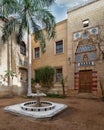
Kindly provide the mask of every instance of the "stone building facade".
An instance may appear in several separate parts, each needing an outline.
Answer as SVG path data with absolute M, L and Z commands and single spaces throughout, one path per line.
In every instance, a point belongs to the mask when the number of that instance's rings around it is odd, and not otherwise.
M 33 39 L 32 42 L 32 53 L 33 59 L 32 57 L 32 62 L 33 78 L 35 75 L 35 70 L 42 66 L 48 65 L 52 66 L 56 68 L 56 74 L 54 82 L 54 88 L 57 92 L 61 89 L 61 85 L 58 79 L 59 79 L 61 74 L 63 74 L 63 77 L 67 77 L 66 87 L 67 93 L 71 90 L 73 90 L 78 93 L 80 92 L 98 94 L 96 93 L 100 93 L 100 82 L 104 77 L 104 30 L 104 4 L 103 0 L 92 0 L 82 5 L 74 7 L 68 10 L 67 15 L 67 19 L 61 22 L 57 23 L 56 28 L 56 36 L 54 40 L 48 41 L 47 40 L 46 51 L 44 54 L 41 53 L 39 43 L 34 43 Z
M 73 9 L 68 11 L 68 20 L 67 24 L 68 30 L 68 34 L 66 34 L 70 37 L 67 37 L 68 45 L 67 51 L 68 55 L 72 60 L 72 64 L 69 67 L 69 74 L 70 74 L 69 78 L 69 82 L 74 89 L 77 90 L 79 91 L 77 92 L 90 92 L 94 93 L 98 91 L 99 91 L 100 85 L 99 87 L 100 81 L 104 75 L 104 61 L 103 56 L 104 49 L 103 51 L 104 39 L 104 31 L 103 33 L 104 25 L 104 4 L 103 0 L 93 0 L 91 2 L 81 6 L 82 7 L 73 8 Z M 71 66 L 71 70 L 70 68 Z
M 10 37 L 8 42 L 4 43 L 3 42 L 1 39 L 3 26 L 4 26 L 5 22 L 7 22 L 7 19 L 6 19 L 2 17 L 0 17 L 0 96 L 4 96 L 9 94 L 10 88 L 9 86 L 8 88 L 8 81 L 7 77 L 5 77 L 6 72 L 8 69 L 13 71 L 14 73 L 15 71 L 16 77 L 13 77 L 13 80 L 11 82 L 13 86 L 13 88 L 12 89 L 14 94 L 19 95 L 20 95 L 26 92 L 27 86 L 26 88 L 27 80 L 26 82 L 27 78 L 27 47 L 26 43 L 27 43 L 25 35 L 23 39 L 23 40 L 20 45 L 17 44 L 15 40 L 15 34 L 12 34 Z
M 49 42 L 46 38 L 46 52 L 42 54 L 41 51 L 41 47 L 40 49 L 39 43 L 34 43 L 34 40 L 32 40 L 32 69 L 33 71 L 32 75 L 33 79 L 35 76 L 35 72 L 38 68 L 49 65 L 50 66 L 54 67 L 55 68 L 57 72 L 57 76 L 53 79 L 55 80 L 54 86 L 55 92 L 57 87 L 58 90 L 61 85 L 59 81 L 59 79 L 62 73 L 65 76 L 63 77 L 67 76 L 67 50 L 66 52 L 67 48 L 67 31 L 66 33 L 67 27 L 67 20 L 65 20 L 57 24 L 56 29 L 56 35 L 55 39 L 51 39 Z

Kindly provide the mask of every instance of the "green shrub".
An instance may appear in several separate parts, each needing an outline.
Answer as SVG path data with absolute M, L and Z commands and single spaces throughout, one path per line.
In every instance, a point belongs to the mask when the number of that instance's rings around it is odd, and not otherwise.
M 53 87 L 53 82 L 54 78 L 55 70 L 53 67 L 49 66 L 44 66 L 46 67 L 42 67 L 36 70 L 35 79 L 34 81 L 40 83 L 42 83 L 40 84 L 44 87 L 48 87 L 49 89 L 52 85 Z
M 47 93 L 46 95 L 47 97 L 58 98 L 62 98 L 62 96 L 58 94 L 51 93 Z

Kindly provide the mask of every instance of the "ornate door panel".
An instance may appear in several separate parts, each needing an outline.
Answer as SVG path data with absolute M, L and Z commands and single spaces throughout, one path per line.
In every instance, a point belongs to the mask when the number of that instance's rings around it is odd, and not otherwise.
M 90 93 L 92 89 L 92 71 L 90 70 L 85 71 L 87 70 L 83 71 L 80 71 L 79 74 L 79 92 L 86 92 Z

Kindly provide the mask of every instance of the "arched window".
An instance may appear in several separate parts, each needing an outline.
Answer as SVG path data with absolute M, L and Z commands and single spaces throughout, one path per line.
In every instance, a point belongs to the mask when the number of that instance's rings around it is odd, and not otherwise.
M 20 52 L 21 54 L 26 55 L 26 46 L 24 42 L 22 41 L 20 45 Z

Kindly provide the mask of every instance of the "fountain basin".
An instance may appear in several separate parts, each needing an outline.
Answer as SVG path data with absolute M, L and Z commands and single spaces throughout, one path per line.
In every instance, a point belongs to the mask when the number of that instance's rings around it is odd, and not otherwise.
M 38 112 L 43 111 L 47 111 L 51 110 L 55 108 L 55 104 L 51 102 L 47 101 L 41 101 L 41 107 L 35 107 L 36 101 L 30 101 L 28 102 L 22 103 L 20 106 L 23 110 L 30 111 Z
M 42 97 L 47 95 L 43 93 L 42 93 L 31 93 L 31 96 L 34 97 Z
M 67 108 L 69 107 L 67 105 L 53 102 L 52 103 L 55 107 L 55 108 L 50 110 L 44 111 L 31 111 L 23 110 L 21 107 L 24 103 L 17 104 L 8 106 L 5 107 L 4 110 L 13 114 L 24 116 L 30 117 L 34 119 L 44 119 L 48 118 L 49 119 L 58 114 Z
M 21 115 L 31 117 L 37 119 L 39 119 L 50 118 L 54 116 L 60 112 L 67 108 L 67 105 L 63 104 L 55 103 L 47 101 L 40 101 L 40 97 L 46 96 L 46 94 L 42 93 L 39 92 L 39 88 L 42 87 L 38 84 L 34 87 L 37 89 L 37 93 L 31 93 L 32 98 L 33 97 L 36 97 L 36 100 L 34 101 L 30 101 L 18 104 L 5 107 L 4 110 L 9 111 L 7 112 L 12 112 L 12 113 Z

